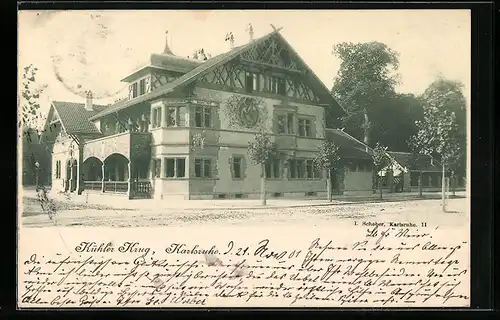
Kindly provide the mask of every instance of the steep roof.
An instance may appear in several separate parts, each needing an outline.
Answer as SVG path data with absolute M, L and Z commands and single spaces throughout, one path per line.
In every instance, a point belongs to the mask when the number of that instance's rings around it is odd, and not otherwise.
M 84 103 L 80 103 L 60 101 L 53 101 L 52 105 L 60 120 L 67 134 L 78 133 L 100 133 L 98 129 L 89 118 L 97 114 L 106 108 L 106 106 L 93 104 L 93 111 L 86 111 Z
M 263 42 L 272 36 L 276 35 L 287 47 L 291 52 L 295 54 L 308 71 L 307 76 L 312 77 L 314 82 L 316 83 L 315 87 L 322 93 L 322 97 L 338 107 L 339 113 L 345 113 L 345 111 L 334 98 L 326 87 L 321 81 L 300 57 L 278 31 L 274 31 L 262 37 L 248 43 L 216 56 L 210 59 L 171 82 L 149 93 L 130 100 L 123 104 L 112 105 L 94 116 L 90 119 L 96 119 L 136 104 L 158 98 L 190 83 L 200 76 L 216 67 L 229 61 L 246 50 Z
M 334 142 L 341 147 L 339 151 L 342 157 L 346 158 L 367 159 L 372 159 L 373 150 L 362 142 L 343 131 L 338 129 L 334 129 L 326 128 L 326 138 Z

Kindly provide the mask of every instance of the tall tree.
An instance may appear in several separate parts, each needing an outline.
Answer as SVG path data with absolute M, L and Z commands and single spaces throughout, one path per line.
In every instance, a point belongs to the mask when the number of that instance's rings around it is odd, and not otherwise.
M 426 101 L 424 112 L 424 121 L 417 121 L 417 125 L 419 129 L 418 133 L 409 140 L 410 145 L 421 154 L 431 155 L 439 157 L 442 164 L 442 210 L 446 212 L 445 193 L 446 180 L 445 175 L 447 167 L 452 167 L 460 157 L 461 150 L 460 149 L 459 127 L 457 123 L 455 113 L 444 108 L 440 105 L 441 99 L 430 99 Z
M 336 98 L 347 110 L 348 115 L 343 120 L 346 130 L 352 135 L 363 140 L 368 145 L 371 141 L 370 134 L 377 125 L 371 118 L 384 111 L 380 111 L 395 94 L 395 86 L 398 82 L 398 76 L 395 72 L 399 68 L 398 54 L 383 43 L 377 42 L 370 42 L 366 43 L 342 43 L 334 45 L 332 54 L 341 59 L 341 64 L 331 92 Z
M 326 171 L 327 175 L 327 189 L 328 201 L 331 202 L 332 200 L 332 170 L 341 169 L 340 161 L 341 159 L 339 153 L 340 146 L 337 145 L 333 142 L 326 140 L 318 147 L 318 150 L 315 154 L 314 159 L 314 163 L 317 168 Z
M 453 133 L 459 145 L 459 154 L 455 157 L 454 161 L 448 164 L 452 173 L 452 178 L 456 172 L 465 177 L 466 169 L 467 133 L 467 124 L 466 99 L 463 93 L 464 88 L 463 84 L 457 81 L 450 80 L 443 77 L 439 77 L 433 82 L 432 82 L 422 95 L 421 99 L 425 104 L 439 109 L 454 114 L 455 120 L 457 128 Z M 454 179 L 452 179 L 452 184 L 454 185 Z
M 268 134 L 264 131 L 259 131 L 254 137 L 253 141 L 250 141 L 248 147 L 248 154 L 251 161 L 256 165 L 261 165 L 261 199 L 262 205 L 266 205 L 267 201 L 266 196 L 266 165 L 279 158 L 280 154 L 277 144 L 271 140 Z
M 43 183 L 44 179 L 48 177 L 50 170 L 46 170 L 50 167 L 50 157 L 44 145 L 40 145 L 39 137 L 41 133 L 42 115 L 40 108 L 40 96 L 47 85 L 40 85 L 36 79 L 38 69 L 31 64 L 23 69 L 20 98 L 19 101 L 21 108 L 21 112 L 19 122 L 19 131 L 22 135 L 21 141 L 22 145 L 23 169 L 23 184 L 33 184 L 39 177 L 39 182 Z M 34 164 L 38 163 L 38 167 Z
M 46 87 L 46 85 L 40 85 L 36 80 L 36 76 L 39 69 L 31 64 L 23 69 L 21 88 L 21 97 L 20 101 L 22 108 L 21 112 L 20 127 L 25 128 L 39 128 L 42 117 L 40 110 L 40 96 Z

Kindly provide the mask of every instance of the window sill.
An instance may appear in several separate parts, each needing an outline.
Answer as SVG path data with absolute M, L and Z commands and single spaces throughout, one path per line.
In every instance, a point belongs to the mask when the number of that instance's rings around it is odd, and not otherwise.
M 288 178 L 288 180 L 297 181 L 295 180 L 302 181 L 320 181 L 324 178 Z

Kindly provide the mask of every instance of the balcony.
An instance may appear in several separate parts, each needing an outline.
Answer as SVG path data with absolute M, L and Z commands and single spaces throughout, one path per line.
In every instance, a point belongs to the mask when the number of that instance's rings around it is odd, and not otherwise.
M 119 154 L 130 160 L 133 158 L 140 158 L 149 157 L 151 146 L 151 133 L 147 132 L 126 132 L 100 138 L 86 142 L 84 149 L 84 154 L 83 159 L 84 161 L 90 158 L 96 158 L 103 162 L 110 156 L 114 154 Z

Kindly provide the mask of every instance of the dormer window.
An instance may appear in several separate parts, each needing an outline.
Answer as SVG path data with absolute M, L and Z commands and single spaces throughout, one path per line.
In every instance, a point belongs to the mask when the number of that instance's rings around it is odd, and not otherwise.
M 139 82 L 139 95 L 142 95 L 146 93 L 146 79 L 141 79 Z
M 132 86 L 132 98 L 136 98 L 138 95 L 138 86 L 137 82 L 135 83 L 133 83 Z

